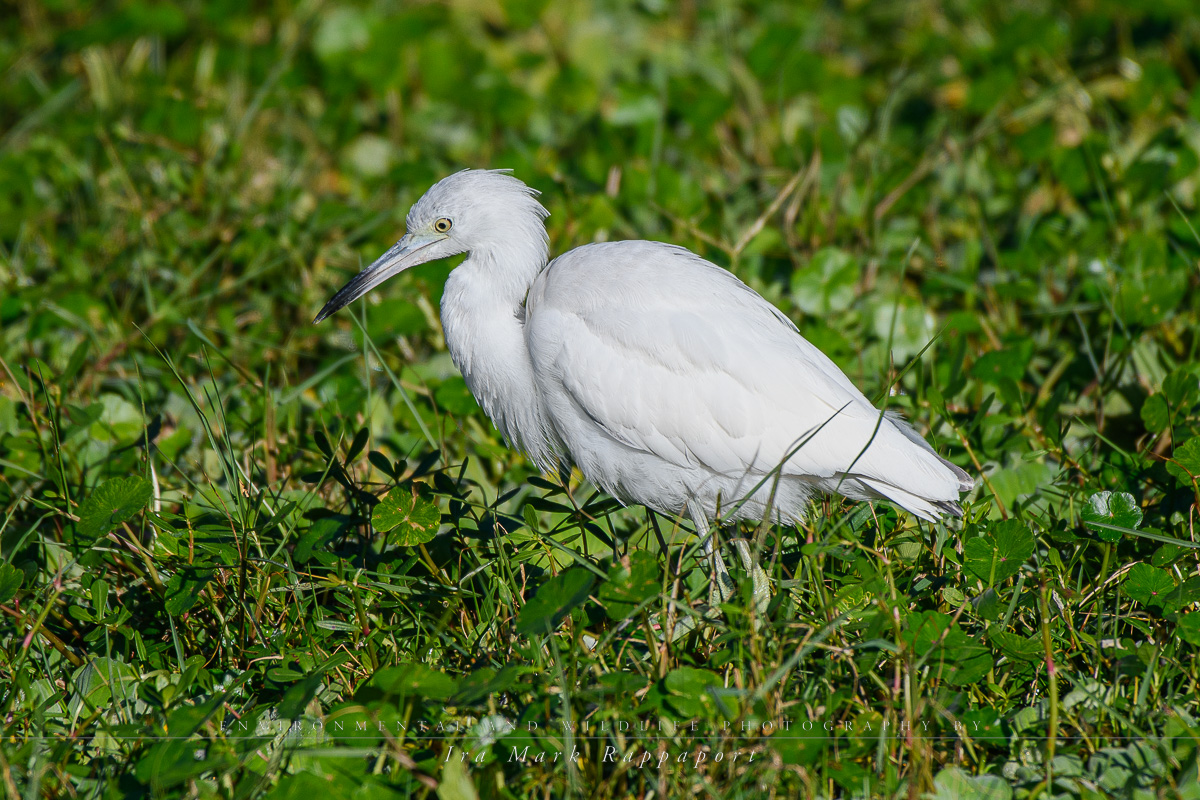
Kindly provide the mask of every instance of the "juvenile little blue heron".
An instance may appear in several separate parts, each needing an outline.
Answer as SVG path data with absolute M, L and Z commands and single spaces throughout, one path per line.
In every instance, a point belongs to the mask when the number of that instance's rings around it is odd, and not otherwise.
M 814 492 L 834 492 L 855 500 L 886 499 L 927 521 L 961 513 L 958 497 L 974 485 L 967 473 L 938 455 L 906 422 L 876 409 L 830 359 L 804 339 L 786 316 L 732 274 L 681 247 L 651 241 L 623 241 L 584 245 L 549 261 L 545 210 L 534 191 L 505 171 L 464 170 L 437 182 L 408 212 L 404 238 L 334 295 L 315 318 L 319 322 L 406 268 L 462 253 L 471 254 L 448 277 L 440 306 L 447 347 L 473 395 L 506 439 L 547 473 L 575 464 L 586 478 L 624 503 L 638 503 L 671 517 L 686 511 L 702 536 L 709 532 L 709 520 L 722 510 L 726 521 L 772 519 L 792 525 L 802 520 Z

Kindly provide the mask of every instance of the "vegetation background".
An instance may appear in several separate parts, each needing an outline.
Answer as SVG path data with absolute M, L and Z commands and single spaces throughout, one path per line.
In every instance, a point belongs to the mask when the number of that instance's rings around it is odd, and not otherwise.
M 1196 198 L 1200 185 L 1200 18 L 1192 1 L 725 2 L 486 0 L 344 3 L 5 0 L 0 24 L 0 790 L 6 797 L 672 797 L 677 796 L 1198 797 L 1200 594 L 1195 523 L 1200 467 Z M 742 537 L 773 578 L 771 604 L 756 607 L 748 583 L 714 623 L 668 643 L 661 630 L 704 609 L 707 582 L 687 526 L 539 476 L 499 439 L 447 358 L 436 309 L 449 262 L 419 267 L 321 327 L 309 322 L 332 291 L 402 234 L 405 209 L 437 178 L 463 167 L 507 167 L 543 193 L 555 252 L 598 239 L 649 238 L 681 243 L 730 269 L 779 306 L 870 395 L 907 414 L 942 452 L 981 478 L 961 524 L 931 527 L 891 508 L 825 501 L 801 531 L 750 526 L 723 536 Z

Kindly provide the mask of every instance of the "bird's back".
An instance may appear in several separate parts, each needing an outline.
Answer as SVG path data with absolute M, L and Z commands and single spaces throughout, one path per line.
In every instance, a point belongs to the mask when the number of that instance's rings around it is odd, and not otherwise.
M 712 511 L 738 487 L 747 490 L 781 466 L 776 501 L 802 505 L 812 489 L 835 491 L 854 498 L 886 497 L 927 519 L 953 510 L 960 491 L 970 486 L 968 475 L 942 459 L 908 426 L 878 411 L 829 358 L 801 337 L 789 319 L 733 275 L 680 247 L 653 242 L 627 241 L 582 246 L 552 261 L 532 285 L 527 299 L 525 334 L 536 382 L 565 444 L 586 475 L 620 497 L 673 513 L 681 510 L 680 495 L 693 495 Z M 781 507 L 779 516 L 796 521 L 805 509 Z

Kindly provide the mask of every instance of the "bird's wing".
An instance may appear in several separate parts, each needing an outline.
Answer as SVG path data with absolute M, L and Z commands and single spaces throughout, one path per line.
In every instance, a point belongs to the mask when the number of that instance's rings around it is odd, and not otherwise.
M 825 479 L 859 475 L 902 488 L 935 499 L 957 498 L 958 481 L 928 445 L 918 445 L 889 417 L 882 415 L 823 353 L 802 338 L 789 320 L 735 276 L 681 248 L 652 242 L 622 242 L 581 247 L 554 261 L 531 288 L 525 334 L 539 388 L 550 399 L 551 413 L 582 413 L 609 436 L 631 448 L 655 454 L 678 466 L 702 466 L 721 474 L 767 473 L 786 461 L 782 472 Z

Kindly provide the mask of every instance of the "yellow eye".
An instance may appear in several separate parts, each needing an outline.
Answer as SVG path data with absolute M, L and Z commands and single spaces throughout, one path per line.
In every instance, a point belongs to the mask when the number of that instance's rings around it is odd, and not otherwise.
M 452 227 L 452 221 L 447 218 L 439 218 L 433 225 L 434 230 L 439 233 L 447 233 Z

